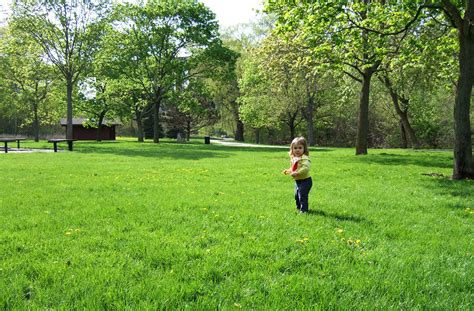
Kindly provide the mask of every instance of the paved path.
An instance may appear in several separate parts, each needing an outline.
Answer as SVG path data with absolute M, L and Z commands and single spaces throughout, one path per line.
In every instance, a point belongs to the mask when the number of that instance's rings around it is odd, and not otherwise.
M 268 145 L 251 144 L 247 143 L 238 142 L 231 140 L 219 140 L 211 139 L 211 143 L 223 145 L 227 146 L 244 147 L 251 147 L 270 148 L 283 148 L 287 149 L 289 148 L 288 146 Z
M 27 153 L 44 152 L 42 153 L 54 152 L 54 150 L 52 149 L 26 149 L 20 148 L 22 149 L 13 148 L 9 148 L 7 154 L 12 153 Z M 6 154 L 4 152 L 4 147 L 0 148 L 0 155 L 2 154 Z M 58 150 L 58 152 L 62 152 L 65 150 Z

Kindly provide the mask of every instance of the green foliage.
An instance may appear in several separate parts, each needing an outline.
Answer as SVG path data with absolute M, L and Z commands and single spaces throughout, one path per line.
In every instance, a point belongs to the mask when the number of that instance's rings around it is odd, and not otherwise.
M 17 119 L 18 125 L 22 128 L 28 128 L 33 125 L 33 132 L 38 133 L 40 125 L 50 125 L 57 122 L 60 110 L 57 104 L 52 98 L 50 93 L 59 81 L 53 74 L 53 68 L 45 62 L 40 51 L 40 46 L 33 40 L 25 34 L 14 28 L 9 28 L 1 38 L 1 46 L 0 48 L 2 56 L 1 66 L 2 90 L 8 100 L 5 100 L 5 115 L 10 118 L 15 114 L 19 113 L 21 117 Z
M 185 145 L 166 142 L 158 144 L 121 141 L 110 143 L 76 142 L 74 152 L 18 154 L 2 154 L 0 233 L 0 307 L 4 309 L 253 309 L 261 310 L 416 309 L 473 310 L 473 202 L 474 186 L 472 181 L 450 181 L 451 152 L 377 150 L 364 157 L 353 157 L 353 150 L 312 148 L 310 153 L 315 184 L 310 194 L 310 214 L 300 216 L 294 212 L 293 182 L 280 171 L 288 165 L 287 148 L 237 148 L 208 145 L 195 141 Z M 27 141 L 25 147 L 52 147 L 47 142 L 35 143 Z
M 218 28 L 214 13 L 202 4 L 194 0 L 183 0 L 181 1 L 150 1 L 145 4 L 136 5 L 128 3 L 116 6 L 113 15 L 113 21 L 114 29 L 109 30 L 108 47 L 108 54 L 118 72 L 131 81 L 135 89 L 140 89 L 141 93 L 139 97 L 147 103 L 148 110 L 159 111 L 163 101 L 176 89 L 180 89 L 186 81 L 196 75 L 203 74 L 198 70 L 204 68 L 209 71 L 210 67 L 201 65 L 206 61 L 212 63 L 211 58 L 216 56 L 217 52 L 224 49 L 219 49 Z M 134 100 L 131 104 L 138 118 L 143 118 L 145 106 L 137 107 Z M 159 120 L 158 113 L 154 113 L 153 124 L 157 128 Z M 157 136 L 154 142 L 158 142 Z

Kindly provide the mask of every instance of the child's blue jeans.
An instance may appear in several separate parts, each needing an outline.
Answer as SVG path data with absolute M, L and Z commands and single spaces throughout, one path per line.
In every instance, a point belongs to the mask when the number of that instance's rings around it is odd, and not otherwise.
M 302 180 L 296 180 L 295 183 L 295 197 L 297 211 L 298 210 L 302 212 L 308 212 L 308 199 L 309 193 L 312 187 L 312 178 L 310 177 Z

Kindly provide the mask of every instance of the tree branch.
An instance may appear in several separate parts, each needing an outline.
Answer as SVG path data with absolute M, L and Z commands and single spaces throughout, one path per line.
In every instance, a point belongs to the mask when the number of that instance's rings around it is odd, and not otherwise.
M 363 30 L 374 33 L 384 36 L 391 36 L 400 34 L 407 31 L 413 23 L 417 20 L 421 13 L 424 8 L 439 9 L 444 10 L 442 6 L 436 5 L 431 5 L 425 4 L 420 6 L 419 6 L 416 12 L 414 17 L 401 29 L 393 32 L 385 32 L 369 28 L 359 25 L 356 21 L 352 20 L 348 14 L 346 14 L 349 21 L 352 24 L 356 27 Z M 451 2 L 447 0 L 443 0 L 443 2 L 447 2 Z M 455 7 L 453 8 L 457 10 Z

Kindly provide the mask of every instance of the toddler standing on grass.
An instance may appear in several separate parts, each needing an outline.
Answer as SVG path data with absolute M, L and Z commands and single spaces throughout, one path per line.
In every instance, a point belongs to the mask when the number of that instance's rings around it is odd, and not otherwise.
M 309 209 L 308 206 L 308 199 L 309 193 L 312 187 L 312 179 L 310 176 L 310 163 L 308 146 L 304 137 L 295 137 L 291 143 L 289 152 L 291 167 L 283 171 L 284 174 L 289 175 L 295 180 L 295 198 L 297 211 L 303 213 L 307 213 Z

